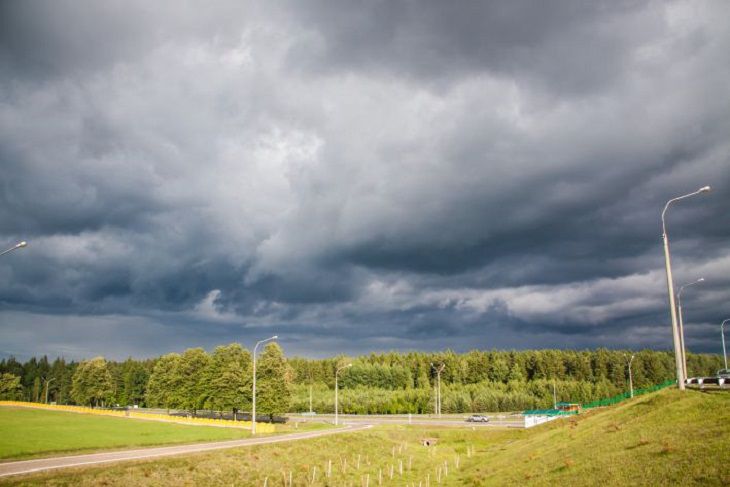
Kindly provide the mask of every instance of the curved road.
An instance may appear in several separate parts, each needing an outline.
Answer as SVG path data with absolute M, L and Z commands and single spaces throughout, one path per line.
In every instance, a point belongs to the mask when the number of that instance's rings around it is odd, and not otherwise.
M 230 448 L 293 441 L 368 429 L 373 426 L 369 424 L 364 425 L 348 425 L 337 429 L 288 434 L 284 435 L 207 443 L 145 448 L 140 449 L 59 457 L 0 463 L 0 477 L 38 472 L 47 470 L 133 460 L 142 460 L 182 454 L 195 453 Z

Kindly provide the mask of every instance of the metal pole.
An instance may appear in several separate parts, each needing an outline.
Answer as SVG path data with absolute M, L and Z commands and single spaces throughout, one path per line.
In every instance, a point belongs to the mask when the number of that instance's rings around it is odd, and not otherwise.
M 725 342 L 724 333 L 724 326 L 726 322 L 730 321 L 730 319 L 727 319 L 722 322 L 721 327 L 722 344 L 723 348 L 723 353 L 725 369 L 727 369 L 728 368 Z
M 681 298 L 683 290 L 687 287 L 703 282 L 705 278 L 700 278 L 692 282 L 681 286 L 677 294 L 677 303 L 679 322 L 679 328 L 681 351 L 682 356 L 683 372 L 685 378 L 689 377 L 688 376 L 687 367 L 686 352 L 685 341 L 683 327 L 683 311 L 681 302 Z
M 672 328 L 675 356 L 676 374 L 679 390 L 685 390 L 682 366 L 682 361 L 677 320 L 672 277 L 668 240 L 666 233 L 663 235 L 665 259 L 665 265 L 667 281 L 669 300 L 670 313 Z
M 445 363 L 441 363 L 438 369 L 432 362 L 431 364 L 432 368 L 436 369 L 437 373 L 437 386 L 436 409 L 436 413 L 440 419 L 441 417 L 441 381 L 440 376 L 445 367 Z
M 685 390 L 685 378 L 683 373 L 682 356 L 679 333 L 672 274 L 668 235 L 666 229 L 665 215 L 667 210 L 672 203 L 691 196 L 711 190 L 708 185 L 694 192 L 669 200 L 666 204 L 661 214 L 663 235 L 662 233 L 665 261 L 665 266 L 667 282 L 670 313 L 672 327 L 675 357 L 676 373 L 679 390 Z
M 313 411 L 312 406 L 312 384 L 310 384 L 309 393 L 310 391 L 309 404 L 309 409 L 310 415 Z
M 45 404 L 48 404 L 49 388 L 49 383 L 56 379 L 55 378 L 51 378 L 51 379 L 46 380 L 45 402 Z
M 279 338 L 276 335 L 270 338 L 257 342 L 253 351 L 253 382 L 252 405 L 252 436 L 256 434 L 256 363 L 257 349 L 259 345 L 265 342 Z
M 352 366 L 352 364 L 351 363 L 344 366 L 337 369 L 336 368 L 335 379 L 335 425 L 338 425 L 338 375 L 340 371 L 344 369 Z
M 679 330 L 680 348 L 681 352 L 682 362 L 682 369 L 684 377 L 687 378 L 687 372 L 685 352 L 684 338 L 683 327 L 683 314 L 682 310 L 681 301 L 678 294 L 677 304 L 678 303 L 677 310 L 678 308 Z
M 10 248 L 1 252 L 0 251 L 0 256 L 8 253 L 14 250 L 22 248 L 27 246 L 27 242 L 23 241 Z
M 633 358 L 634 360 L 635 355 L 632 355 L 629 361 L 628 365 L 629 373 L 630 393 L 630 397 L 633 398 L 634 396 L 633 386 L 632 377 L 632 367 L 631 369 Z
M 557 409 L 556 389 L 555 379 L 553 382 L 553 393 L 554 405 L 554 409 Z

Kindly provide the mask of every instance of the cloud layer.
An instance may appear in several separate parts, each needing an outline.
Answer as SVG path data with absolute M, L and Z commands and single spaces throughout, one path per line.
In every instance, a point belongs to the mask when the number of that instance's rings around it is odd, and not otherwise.
M 723 2 L 618 2 L 590 5 L 576 1 L 446 5 L 441 2 L 214 2 L 204 10 L 192 2 L 3 2 L 0 14 L 0 243 L 28 239 L 29 248 L 0 257 L 0 339 L 3 354 L 146 355 L 237 340 L 248 343 L 277 331 L 288 350 L 311 356 L 392 348 L 671 347 L 658 215 L 667 199 L 711 183 L 714 193 L 677 204 L 668 215 L 677 284 L 707 278 L 684 295 L 689 346 L 696 351 L 718 351 L 719 321 L 729 314 L 730 96 L 728 5 Z

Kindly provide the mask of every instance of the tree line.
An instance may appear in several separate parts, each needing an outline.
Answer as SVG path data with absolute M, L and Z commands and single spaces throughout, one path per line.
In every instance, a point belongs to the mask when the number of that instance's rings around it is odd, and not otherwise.
M 628 358 L 635 353 L 632 369 L 634 388 L 647 387 L 674 377 L 674 358 L 670 352 L 645 350 L 638 352 L 601 349 L 586 351 L 556 350 L 441 352 L 375 353 L 354 358 L 341 356 L 324 359 L 287 358 L 277 343 L 266 345 L 257 362 L 257 410 L 264 414 L 308 411 L 311 404 L 314 411 L 324 413 L 334 411 L 333 392 L 336 369 L 346 363 L 354 364 L 339 374 L 341 410 L 346 413 L 427 413 L 433 411 L 437 374 L 433 365 L 445 364 L 441 377 L 443 412 L 502 411 L 548 407 L 552 404 L 554 387 L 559 401 L 586 402 L 614 395 L 628 389 Z M 58 358 L 51 362 L 46 357 L 34 358 L 22 363 L 13 358 L 0 360 L 0 398 L 43 402 L 47 394 L 49 401 L 62 404 L 105 405 L 133 405 L 191 411 L 206 410 L 239 412 L 251 410 L 252 357 L 250 352 L 237 343 L 218 347 L 210 354 L 199 347 L 146 360 L 108 361 L 100 357 L 78 363 Z M 688 354 L 689 375 L 712 375 L 721 365 L 721 356 L 708 354 Z

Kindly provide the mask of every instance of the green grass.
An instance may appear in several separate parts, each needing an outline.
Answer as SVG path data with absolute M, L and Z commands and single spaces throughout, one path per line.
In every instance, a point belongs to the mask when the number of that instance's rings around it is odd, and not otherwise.
M 503 430 L 401 426 L 383 426 L 362 432 L 349 433 L 311 440 L 242 448 L 156 460 L 52 472 L 4 480 L 11 485 L 242 485 L 261 486 L 267 476 L 269 486 L 283 485 L 290 472 L 295 485 L 309 485 L 313 475 L 317 477 L 313 485 L 363 485 L 368 474 L 371 487 L 377 486 L 378 472 L 383 474 L 383 485 L 426 485 L 427 476 L 431 486 L 450 485 L 730 485 L 730 394 L 667 390 L 638 398 L 617 406 L 559 420 L 528 430 Z M 419 441 L 427 436 L 439 439 L 436 447 L 423 447 Z M 332 461 L 332 477 L 323 478 L 328 462 Z M 441 484 L 436 483 L 439 467 L 442 475 Z M 445 477 L 444 462 L 448 464 L 449 472 Z M 390 466 L 394 468 L 394 478 L 390 479 Z M 404 468 L 402 476 L 398 468 L 402 461 Z
M 126 447 L 130 447 L 244 438 L 250 436 L 249 431 L 238 429 L 201 426 L 189 426 L 142 420 L 96 416 L 73 413 L 20 408 L 0 407 L 0 458 L 6 459 L 62 453 Z
M 484 463 L 467 467 L 462 480 L 468 485 L 633 485 L 730 485 L 730 394 L 726 392 L 706 393 L 695 391 L 682 392 L 672 389 L 634 399 L 613 407 L 561 420 L 536 428 L 527 436 L 507 446 L 493 446 L 484 452 Z

